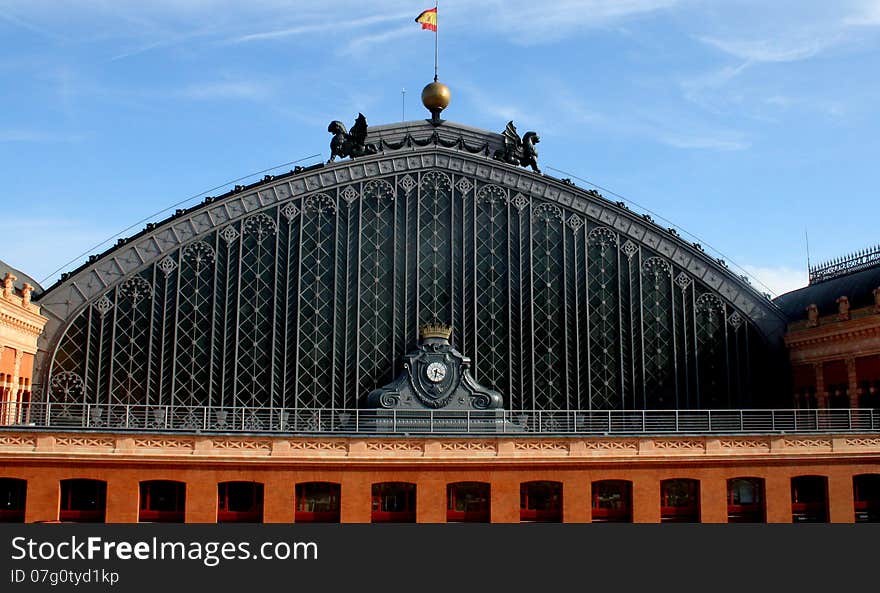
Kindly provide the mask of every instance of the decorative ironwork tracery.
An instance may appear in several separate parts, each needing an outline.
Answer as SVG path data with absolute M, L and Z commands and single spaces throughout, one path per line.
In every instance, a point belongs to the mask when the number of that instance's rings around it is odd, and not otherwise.
M 617 234 L 609 228 L 600 226 L 590 231 L 588 238 L 588 280 L 587 284 L 589 306 L 588 317 L 589 321 L 590 387 L 589 409 L 611 409 L 621 407 L 619 376 L 620 371 L 619 356 L 619 320 L 620 310 L 618 294 L 618 265 Z
M 453 324 L 455 345 L 473 360 L 473 376 L 504 394 L 506 408 L 549 410 L 742 406 L 753 385 L 750 368 L 757 333 L 748 319 L 678 264 L 584 213 L 535 198 L 525 190 L 482 182 L 466 174 L 428 170 L 367 179 L 249 212 L 169 253 L 94 298 L 69 324 L 53 356 L 49 399 L 60 401 L 75 395 L 88 403 L 137 403 L 152 406 L 264 407 L 281 413 L 237 419 L 240 426 L 282 426 L 286 409 L 356 408 L 368 392 L 398 374 L 401 357 L 414 346 L 419 325 L 430 322 Z M 221 428 L 233 419 L 216 417 L 210 423 Z M 162 420 L 146 413 L 146 419 L 160 427 Z M 64 387 L 78 376 L 78 390 Z

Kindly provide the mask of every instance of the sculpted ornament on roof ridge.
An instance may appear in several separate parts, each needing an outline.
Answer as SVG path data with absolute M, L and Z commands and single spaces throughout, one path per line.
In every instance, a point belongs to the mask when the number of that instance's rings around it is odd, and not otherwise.
M 347 157 L 354 158 L 378 153 L 378 149 L 375 144 L 366 144 L 367 132 L 367 123 L 364 115 L 360 112 L 349 133 L 342 121 L 334 120 L 328 126 L 328 132 L 334 135 L 330 143 L 331 158 L 326 162 L 332 163 L 336 157 L 342 158 Z
M 504 148 L 494 152 L 493 159 L 519 166 L 531 167 L 534 172 L 541 173 L 537 163 L 538 153 L 535 145 L 540 142 L 540 138 L 536 132 L 532 131 L 527 132 L 520 138 L 513 121 L 509 121 L 502 135 L 504 140 Z

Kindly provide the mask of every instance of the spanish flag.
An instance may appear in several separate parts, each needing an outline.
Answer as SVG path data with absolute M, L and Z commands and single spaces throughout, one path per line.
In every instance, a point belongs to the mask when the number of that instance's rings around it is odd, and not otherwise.
M 416 22 L 421 23 L 423 29 L 427 29 L 436 32 L 437 30 L 437 7 L 423 11 L 415 20 Z

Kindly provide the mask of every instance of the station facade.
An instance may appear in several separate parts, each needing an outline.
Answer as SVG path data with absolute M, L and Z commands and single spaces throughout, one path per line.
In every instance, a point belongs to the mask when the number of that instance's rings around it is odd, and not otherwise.
M 268 177 L 183 211 L 120 242 L 44 290 L 9 271 L 0 305 L 15 308 L 19 334 L 3 333 L 4 408 L 0 431 L 0 519 L 13 521 L 202 522 L 562 521 L 687 522 L 851 522 L 880 520 L 880 414 L 876 409 L 880 347 L 880 269 L 869 254 L 816 271 L 809 287 L 772 301 L 696 244 L 599 194 L 520 166 L 515 126 L 497 134 L 435 119 L 369 128 L 360 118 L 350 133 L 333 121 L 334 156 L 354 157 Z

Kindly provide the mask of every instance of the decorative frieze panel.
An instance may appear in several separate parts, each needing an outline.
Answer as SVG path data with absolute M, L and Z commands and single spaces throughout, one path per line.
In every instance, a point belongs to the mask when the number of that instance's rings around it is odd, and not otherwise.
M 463 440 L 461 441 L 455 441 L 441 442 L 440 447 L 441 451 L 446 452 L 460 454 L 484 454 L 495 455 L 497 452 L 497 446 L 495 442 L 475 441 Z
M 32 450 L 37 446 L 37 441 L 36 437 L 28 435 L 6 434 L 0 434 L 0 448 L 5 449 L 16 449 Z
M 832 439 L 823 437 L 809 438 L 802 437 L 798 438 L 784 438 L 784 444 L 785 448 L 797 449 L 798 448 L 823 449 L 831 449 L 832 445 Z
M 116 445 L 116 440 L 111 437 L 70 436 L 55 436 L 55 447 L 60 450 L 67 449 L 113 449 Z
M 564 441 L 549 441 L 528 439 L 514 442 L 514 450 L 518 452 L 531 452 L 545 454 L 568 454 L 569 450 L 569 444 Z
M 846 438 L 845 441 L 846 445 L 850 447 L 861 447 L 880 448 L 880 437 L 854 437 L 850 438 Z
M 329 453 L 333 454 L 344 455 L 348 454 L 348 445 L 346 441 L 324 440 L 294 440 L 289 442 L 290 450 L 295 453 L 313 454 L 311 453 L 324 454 Z
M 770 445 L 769 440 L 761 439 L 735 438 L 729 439 L 721 439 L 719 443 L 722 449 L 745 450 L 769 450 Z
M 179 439 L 155 437 L 147 438 L 134 438 L 134 445 L 136 449 L 148 449 L 152 450 L 177 452 L 182 451 L 190 451 L 194 449 L 195 442 L 191 439 Z
M 705 449 L 705 442 L 701 439 L 656 439 L 654 442 L 654 448 L 660 451 L 684 451 L 688 452 L 701 451 Z
M 369 452 L 394 454 L 405 453 L 422 455 L 424 449 L 424 444 L 420 442 L 408 441 L 386 440 L 376 440 L 366 442 L 366 450 Z
M 450 438 L 419 439 L 307 438 L 242 438 L 230 437 L 196 438 L 184 436 L 154 435 L 132 437 L 128 434 L 87 436 L 76 434 L 37 434 L 0 434 L 0 455 L 16 455 L 15 460 L 22 461 L 30 454 L 41 455 L 98 452 L 108 459 L 129 456 L 160 456 L 167 459 L 178 456 L 183 460 L 202 456 L 239 458 L 250 456 L 274 460 L 345 459 L 373 463 L 400 458 L 431 458 L 444 462 L 457 459 L 483 459 L 495 461 L 552 458 L 567 462 L 649 458 L 653 461 L 667 456 L 689 461 L 735 458 L 739 455 L 753 460 L 757 456 L 772 458 L 809 457 L 817 453 L 841 457 L 857 454 L 862 461 L 866 453 L 880 455 L 880 438 L 870 435 L 795 438 L 770 436 L 764 437 L 684 438 L 592 438 L 548 439 L 507 437 L 470 439 Z
M 607 439 L 605 440 L 591 440 L 583 442 L 588 451 L 610 452 L 637 452 L 639 448 L 639 444 L 637 440 L 633 439 Z
M 272 448 L 271 441 L 267 440 L 243 439 L 213 439 L 213 449 L 217 451 L 230 452 L 270 452 Z

